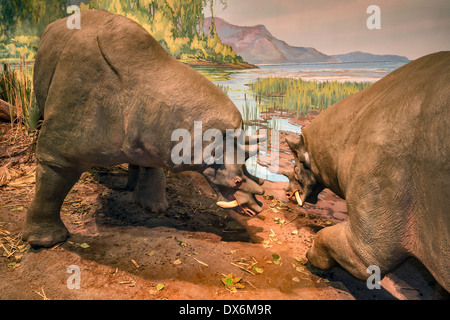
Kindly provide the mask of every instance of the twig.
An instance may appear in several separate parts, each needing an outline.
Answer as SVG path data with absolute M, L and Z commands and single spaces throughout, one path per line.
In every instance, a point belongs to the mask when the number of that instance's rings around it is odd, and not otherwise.
M 50 300 L 46 295 L 44 290 L 42 286 L 40 289 L 41 289 L 42 293 L 36 291 L 32 291 L 42 297 L 44 300 Z
M 139 268 L 140 267 L 134 259 L 131 259 L 131 262 L 137 267 L 135 268 Z
M 6 248 L 3 244 L 0 244 L 3 248 L 7 254 L 8 256 L 8 258 L 11 254 Z
M 55 250 L 64 243 L 60 243 L 58 244 L 57 244 L 48 250 Z
M 300 217 L 300 215 L 296 215 L 298 216 L 293 219 L 282 225 L 280 226 L 283 227 L 290 223 L 294 221 Z
M 203 265 L 207 267 L 208 267 L 208 264 L 205 263 L 195 258 L 194 259 L 194 260 Z
M 254 288 L 254 289 L 259 290 L 258 288 L 254 286 L 251 282 L 247 280 L 246 283 L 247 283 Z
M 244 271 L 253 275 L 255 275 L 254 273 L 248 270 L 247 269 L 240 266 L 232 262 L 231 263 L 232 265 L 237 267 Z
M 8 254 L 6 258 L 8 258 L 14 254 L 17 250 L 16 249 L 17 245 L 20 243 L 21 239 L 21 234 L 19 234 L 18 237 L 17 242 L 15 244 L 13 243 L 14 239 L 10 238 L 10 250 L 11 250 L 9 254 Z

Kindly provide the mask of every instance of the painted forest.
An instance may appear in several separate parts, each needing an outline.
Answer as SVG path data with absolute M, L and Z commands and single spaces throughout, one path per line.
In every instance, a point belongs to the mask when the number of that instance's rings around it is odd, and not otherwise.
M 223 43 L 217 34 L 214 23 L 212 23 L 208 34 L 203 33 L 203 24 L 206 11 L 209 16 L 214 17 L 214 8 L 226 9 L 227 4 L 226 0 L 83 0 L 80 5 L 81 11 L 91 9 L 103 9 L 113 13 L 121 14 L 137 22 L 157 39 L 160 44 L 175 58 L 183 60 L 202 60 L 220 63 L 241 63 L 243 59 L 235 53 L 231 47 Z M 33 61 L 38 48 L 40 35 L 48 24 L 58 19 L 68 16 L 67 7 L 72 4 L 67 0 L 9 0 L 0 2 L 0 60 L 4 61 L 19 60 Z

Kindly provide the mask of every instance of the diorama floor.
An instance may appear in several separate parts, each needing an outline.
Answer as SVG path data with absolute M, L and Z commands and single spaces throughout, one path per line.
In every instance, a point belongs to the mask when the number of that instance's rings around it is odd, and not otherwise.
M 327 189 L 320 194 L 318 203 L 300 207 L 288 201 L 283 192 L 288 183 L 265 181 L 266 194 L 257 198 L 263 203 L 264 211 L 255 217 L 249 218 L 216 206 L 215 194 L 200 174 L 189 172 L 178 174 L 168 173 L 167 197 L 170 207 L 166 213 L 151 213 L 139 207 L 133 200 L 132 192 L 126 190 L 127 174 L 126 166 L 95 168 L 84 174 L 68 195 L 61 210 L 61 218 L 71 234 L 68 240 L 48 249 L 34 249 L 21 240 L 22 228 L 35 188 L 35 162 L 33 156 L 32 138 L 15 135 L 9 124 L 1 124 L 0 144 L 0 299 L 69 299 L 230 300 L 290 300 L 409 299 L 429 299 L 433 298 L 435 281 L 420 263 L 411 258 L 381 280 L 381 289 L 368 289 L 365 282 L 356 279 L 339 267 L 322 272 L 307 263 L 306 254 L 319 230 L 347 220 L 346 202 Z M 73 266 L 79 269 L 79 289 L 73 288 Z

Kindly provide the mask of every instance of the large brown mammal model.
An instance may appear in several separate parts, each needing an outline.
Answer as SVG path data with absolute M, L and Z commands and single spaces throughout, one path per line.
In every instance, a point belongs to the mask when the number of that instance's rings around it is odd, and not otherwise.
M 450 291 L 450 52 L 438 52 L 415 60 L 391 73 L 368 88 L 337 103 L 321 113 L 312 123 L 304 128 L 300 136 L 290 135 L 286 139 L 295 157 L 294 172 L 287 172 L 290 182 L 287 192 L 288 197 L 302 204 L 324 187 L 328 188 L 347 201 L 348 221 L 319 230 L 307 257 L 312 264 L 321 269 L 329 269 L 337 263 L 358 278 L 365 279 L 370 275 L 366 269 L 372 265 L 378 266 L 383 274 L 389 272 L 408 257 L 413 256 L 422 262 L 443 288 Z
M 130 163 L 129 186 L 134 187 L 134 197 L 141 206 L 153 211 L 166 210 L 168 205 L 165 195 L 166 178 L 163 169 L 168 169 L 174 172 L 193 170 L 202 173 L 217 193 L 220 206 L 233 207 L 239 212 L 254 215 L 262 211 L 255 195 L 264 193 L 261 180 L 249 174 L 244 165 L 231 162 L 208 164 L 204 161 L 178 163 L 172 159 L 172 151 L 179 141 L 172 141 L 174 130 L 183 129 L 195 138 L 195 122 L 201 123 L 201 135 L 209 129 L 215 129 L 225 136 L 227 131 L 241 129 L 243 123 L 241 115 L 229 98 L 216 86 L 191 68 L 171 57 L 148 32 L 135 22 L 127 18 L 100 10 L 81 12 L 81 29 L 67 29 L 67 19 L 59 20 L 49 25 L 42 35 L 36 58 L 34 74 L 34 85 L 37 101 L 44 120 L 37 144 L 37 168 L 35 196 L 28 210 L 23 238 L 33 246 L 49 247 L 68 238 L 68 231 L 60 218 L 60 209 L 67 194 L 83 172 L 94 166 L 116 165 L 122 163 Z M 248 156 L 251 150 L 248 142 L 234 144 Z M 191 144 L 193 158 L 198 145 L 195 141 Z M 206 146 L 206 142 L 201 141 L 200 151 Z

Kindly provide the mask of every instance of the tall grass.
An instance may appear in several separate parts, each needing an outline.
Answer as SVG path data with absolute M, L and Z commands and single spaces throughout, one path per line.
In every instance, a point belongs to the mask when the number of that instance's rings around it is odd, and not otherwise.
M 229 87 L 225 85 L 220 84 L 216 84 L 217 87 L 221 89 L 224 93 L 228 95 Z
M 269 100 L 269 104 L 278 105 L 278 107 L 291 113 L 295 113 L 299 116 L 305 115 L 312 110 L 316 110 L 321 111 L 352 94 L 364 89 L 371 85 L 371 82 L 355 82 L 345 81 L 347 82 L 331 81 L 320 82 L 312 81 L 305 81 L 300 78 L 296 79 L 280 77 L 267 77 L 259 78 L 251 83 L 251 87 L 256 97 L 259 97 L 260 101 L 262 96 Z
M 18 60 L 18 62 L 13 64 L 9 63 L 3 63 L 0 78 L 0 98 L 10 104 L 10 111 L 9 109 L 11 124 L 18 126 L 20 132 L 30 133 L 36 130 L 40 116 L 33 89 L 32 74 L 32 67 L 29 66 L 24 58 Z

